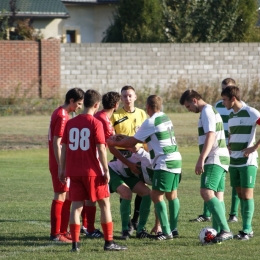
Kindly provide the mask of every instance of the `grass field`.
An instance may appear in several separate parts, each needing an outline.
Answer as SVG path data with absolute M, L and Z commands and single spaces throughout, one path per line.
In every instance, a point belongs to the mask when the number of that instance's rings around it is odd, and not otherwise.
M 253 222 L 253 226 L 255 237 L 248 241 L 242 241 L 232 240 L 220 245 L 206 246 L 201 246 L 198 241 L 198 234 L 201 228 L 209 225 L 204 223 L 190 223 L 188 220 L 202 213 L 202 200 L 199 195 L 199 177 L 194 174 L 194 168 L 198 154 L 198 149 L 194 142 L 196 138 L 196 127 L 197 115 L 187 114 L 172 115 L 177 139 L 180 145 L 180 150 L 183 157 L 183 178 L 178 191 L 181 206 L 178 226 L 180 238 L 169 241 L 159 241 L 139 240 L 132 238 L 126 241 L 118 241 L 120 235 L 119 199 L 117 194 L 111 194 L 111 200 L 115 241 L 128 246 L 128 250 L 124 252 L 103 252 L 103 240 L 93 240 L 82 237 L 81 242 L 81 253 L 77 255 L 69 253 L 71 246 L 66 244 L 50 243 L 49 238 L 50 227 L 49 220 L 49 212 L 53 194 L 50 175 L 48 169 L 48 151 L 46 147 L 46 141 L 42 143 L 38 142 L 36 136 L 46 140 L 49 121 L 49 117 L 5 117 L 0 119 L 1 145 L 4 141 L 3 134 L 8 139 L 5 146 L 0 145 L 0 254 L 0 259 L 112 259 L 225 259 L 259 259 L 260 251 L 259 245 L 260 241 L 260 211 L 259 207 L 260 203 L 259 178 L 258 178 L 255 191 L 255 212 Z M 227 212 L 230 207 L 230 197 L 229 176 L 227 176 L 225 201 Z M 230 224 L 231 230 L 235 233 L 241 229 L 241 219 L 239 214 L 239 222 Z M 153 208 L 146 229 L 151 229 L 154 223 Z M 95 227 L 100 228 L 98 210 Z M 32 149 L 24 149 L 27 147 Z

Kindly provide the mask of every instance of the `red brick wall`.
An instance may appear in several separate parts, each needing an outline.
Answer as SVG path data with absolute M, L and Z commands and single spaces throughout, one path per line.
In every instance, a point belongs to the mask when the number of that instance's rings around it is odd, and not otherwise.
M 41 42 L 42 58 L 42 97 L 46 97 L 48 98 L 56 96 L 59 94 L 60 84 L 60 40 L 56 40 L 52 39 L 54 40 L 42 40 Z
M 28 41 L 0 41 L 0 96 L 5 98 L 17 96 L 20 97 L 40 97 L 40 95 L 44 98 L 49 98 L 58 94 L 60 86 L 60 43 L 56 40 L 42 40 L 40 49 L 40 42 Z M 40 67 L 41 69 L 42 77 L 39 77 L 40 73 Z M 41 48 L 41 56 L 39 52 Z

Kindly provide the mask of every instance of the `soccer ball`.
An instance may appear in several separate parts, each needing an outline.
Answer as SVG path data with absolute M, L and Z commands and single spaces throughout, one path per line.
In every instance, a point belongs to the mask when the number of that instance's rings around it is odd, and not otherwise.
M 214 229 L 210 227 L 206 227 L 202 229 L 199 234 L 199 240 L 202 245 L 205 245 L 211 243 L 212 240 L 216 237 L 217 233 L 218 232 Z

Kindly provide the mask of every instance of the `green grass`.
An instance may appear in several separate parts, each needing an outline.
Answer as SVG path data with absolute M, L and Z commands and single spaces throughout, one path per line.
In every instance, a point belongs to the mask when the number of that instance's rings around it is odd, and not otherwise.
M 0 149 L 7 149 L 32 148 L 47 147 L 48 133 L 49 124 L 50 120 L 50 116 L 42 115 L 37 116 L 14 116 L 0 117 Z M 198 118 L 198 114 L 187 113 L 183 113 L 179 114 L 169 114 L 173 121 L 177 140 L 178 143 L 183 146 L 192 145 L 197 145 L 197 136 L 196 127 Z
M 48 241 L 50 231 L 49 216 L 50 207 L 53 194 L 51 180 L 48 168 L 48 153 L 47 149 L 10 150 L 0 151 L 0 169 L 1 173 L 0 190 L 1 194 L 0 213 L 0 259 L 120 259 L 222 259 L 259 259 L 260 228 L 258 224 L 260 220 L 260 212 L 259 208 L 260 196 L 258 191 L 259 181 L 257 182 L 255 195 L 256 208 L 253 223 L 255 237 L 249 241 L 243 242 L 234 240 L 218 245 L 203 247 L 198 243 L 198 234 L 201 228 L 209 225 L 204 223 L 189 223 L 188 220 L 195 217 L 202 212 L 202 200 L 199 194 L 199 177 L 194 174 L 194 167 L 197 157 L 197 146 L 180 148 L 183 158 L 183 178 L 178 191 L 181 207 L 179 219 L 179 226 L 180 238 L 169 241 L 155 241 L 131 239 L 127 241 L 120 241 L 121 244 L 127 245 L 129 249 L 125 252 L 103 252 L 103 240 L 93 240 L 82 237 L 81 241 L 82 245 L 80 254 L 76 256 L 69 253 L 71 246 L 66 244 L 56 244 Z M 117 194 L 111 194 L 112 213 L 114 222 L 114 235 L 116 240 L 120 234 L 119 200 Z M 229 181 L 227 177 L 227 185 L 225 198 L 227 211 L 230 206 L 230 192 Z M 229 224 L 234 233 L 241 229 L 241 217 L 239 223 Z M 154 218 L 152 211 L 146 228 L 153 228 Z M 96 221 L 96 226 L 100 228 L 98 209 Z
M 201 228 L 210 225 L 203 223 L 190 223 L 188 220 L 202 213 L 203 202 L 199 194 L 199 177 L 195 175 L 194 169 L 198 154 L 198 149 L 196 145 L 197 137 L 197 123 L 198 115 L 192 113 L 170 114 L 175 127 L 175 132 L 183 159 L 183 178 L 178 191 L 181 206 L 179 220 L 179 226 L 180 238 L 172 241 L 154 241 L 131 239 L 127 241 L 119 241 L 119 243 L 127 245 L 129 249 L 125 252 L 103 252 L 103 240 L 93 240 L 82 237 L 81 241 L 82 245 L 80 255 L 73 255 L 69 252 L 71 246 L 66 244 L 56 244 L 49 241 L 50 226 L 49 222 L 50 208 L 53 194 L 50 174 L 48 168 L 48 151 L 46 147 L 48 129 L 50 116 L 26 116 L 0 117 L 0 232 L 0 259 L 96 259 L 189 259 L 255 259 L 259 259 L 260 250 L 259 246 L 260 242 L 260 208 L 259 178 L 257 180 L 255 194 L 255 212 L 253 222 L 255 237 L 249 241 L 242 242 L 234 240 L 218 245 L 202 247 L 198 241 L 198 234 Z M 111 205 L 114 224 L 114 231 L 115 241 L 120 235 L 119 199 L 117 194 L 111 194 Z M 227 214 L 230 208 L 231 190 L 229 184 L 229 176 L 227 176 L 225 198 Z M 230 227 L 234 233 L 241 229 L 241 219 L 239 214 L 239 223 L 231 223 Z M 150 231 L 154 223 L 153 209 L 151 209 L 151 213 L 147 227 Z M 96 227 L 100 229 L 99 216 L 99 210 L 97 210 Z

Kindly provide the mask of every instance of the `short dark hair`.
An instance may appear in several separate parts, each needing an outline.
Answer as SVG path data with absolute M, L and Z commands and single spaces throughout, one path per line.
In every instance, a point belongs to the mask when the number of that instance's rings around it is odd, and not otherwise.
M 240 100 L 240 91 L 238 87 L 236 86 L 227 86 L 226 88 L 222 90 L 221 95 L 221 96 L 225 96 L 229 98 L 230 101 L 232 97 L 235 97 L 239 102 Z
M 119 93 L 117 92 L 109 92 L 105 94 L 104 94 L 102 98 L 102 104 L 104 109 L 110 109 L 114 108 L 119 101 L 120 101 L 120 97 L 121 97 Z
M 186 90 L 182 95 L 179 102 L 180 102 L 181 105 L 184 105 L 185 101 L 190 102 L 191 102 L 193 98 L 196 98 L 198 100 L 202 99 L 201 95 L 197 92 L 193 90 Z
M 130 86 L 131 85 L 127 85 L 123 87 L 122 86 L 121 93 L 123 92 L 123 91 L 131 89 L 132 90 L 135 92 L 135 91 L 134 87 Z
M 156 95 L 150 95 L 147 99 L 147 104 L 152 110 L 156 111 L 160 111 L 162 106 L 162 98 L 160 96 Z
M 94 90 L 90 89 L 86 91 L 84 97 L 84 107 L 89 108 L 94 106 L 94 104 L 101 101 L 101 97 L 100 93 Z
M 80 88 L 73 88 L 69 90 L 66 94 L 65 99 L 65 103 L 68 104 L 70 103 L 70 99 L 74 99 L 74 102 L 76 102 L 80 100 L 83 100 L 84 96 L 84 91 Z
M 231 85 L 235 86 L 236 84 L 235 80 L 232 78 L 227 78 L 222 81 L 222 85 L 226 85 L 227 86 Z

